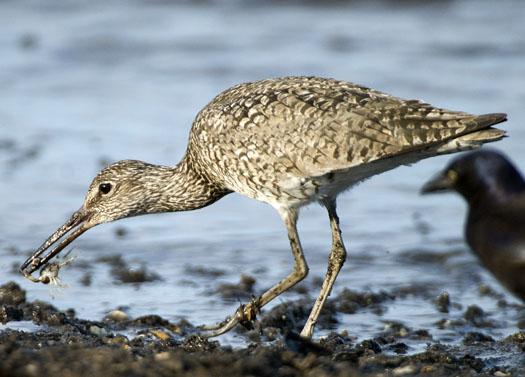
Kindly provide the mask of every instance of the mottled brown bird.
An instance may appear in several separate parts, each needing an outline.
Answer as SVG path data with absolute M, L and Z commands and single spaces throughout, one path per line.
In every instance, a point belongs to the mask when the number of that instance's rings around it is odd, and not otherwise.
M 525 302 L 525 182 L 521 174 L 505 156 L 494 150 L 480 150 L 460 156 L 452 161 L 439 173 L 422 187 L 422 193 L 455 191 L 462 195 L 469 205 L 469 209 L 465 229 L 466 240 L 471 248 L 486 268 L 511 292 Z
M 336 208 L 336 198 L 338 194 L 365 179 L 403 164 L 410 164 L 427 157 L 475 148 L 484 143 L 503 138 L 504 132 L 489 126 L 506 120 L 506 114 L 475 115 L 435 108 L 421 101 L 400 99 L 353 83 L 314 77 L 287 77 L 240 84 L 221 93 L 198 114 L 193 124 L 186 153 L 181 162 L 174 167 L 159 166 L 132 160 L 120 161 L 105 168 L 93 180 L 82 207 L 39 248 L 22 266 L 22 272 L 27 276 L 45 264 L 79 235 L 95 225 L 127 217 L 151 213 L 183 211 L 204 207 L 233 192 L 268 203 L 278 211 L 286 226 L 295 262 L 292 272 L 280 282 L 246 305 L 241 305 L 235 314 L 216 326 L 206 328 L 208 336 L 223 334 L 239 323 L 250 323 L 264 305 L 302 280 L 309 272 L 296 228 L 299 209 L 312 202 L 318 202 L 327 209 L 332 231 L 332 244 L 327 271 L 319 296 L 301 333 L 303 337 L 310 338 L 321 309 L 346 258 L 346 251 L 341 235 Z M 58 242 L 57 246 L 45 255 L 46 250 Z

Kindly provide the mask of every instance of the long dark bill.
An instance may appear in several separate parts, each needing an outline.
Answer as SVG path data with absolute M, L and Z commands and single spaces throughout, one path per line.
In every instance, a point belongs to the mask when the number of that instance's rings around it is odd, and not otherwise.
M 88 217 L 88 214 L 82 207 L 72 215 L 68 221 L 54 232 L 20 267 L 20 272 L 26 277 L 30 276 L 35 271 L 42 267 L 74 240 L 91 227 L 92 226 L 87 226 L 85 222 Z M 51 246 L 61 240 L 57 246 L 45 255 L 43 255 Z

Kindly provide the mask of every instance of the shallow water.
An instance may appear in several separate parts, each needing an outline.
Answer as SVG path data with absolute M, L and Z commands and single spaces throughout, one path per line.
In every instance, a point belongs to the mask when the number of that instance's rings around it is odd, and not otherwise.
M 282 75 L 320 75 L 353 81 L 404 97 L 421 98 L 433 104 L 474 113 L 507 112 L 510 120 L 503 125 L 510 137 L 494 145 L 525 167 L 524 133 L 525 69 L 525 6 L 520 2 L 443 1 L 422 5 L 409 1 L 395 7 L 389 3 L 331 2 L 329 6 L 302 5 L 298 2 L 270 3 L 266 6 L 232 1 L 222 3 L 112 2 L 67 3 L 56 1 L 0 2 L 0 208 L 0 267 L 4 274 L 1 282 L 15 280 L 28 290 L 29 298 L 50 300 L 57 308 L 74 308 L 81 318 L 99 319 L 110 310 L 123 305 L 132 317 L 153 312 L 169 319 L 184 317 L 196 324 L 219 321 L 238 307 L 237 300 L 226 301 L 213 293 L 219 283 L 239 281 L 240 272 L 256 277 L 258 292 L 280 280 L 293 266 L 285 231 L 276 213 L 269 206 L 233 194 L 210 207 L 195 212 L 146 216 L 97 227 L 75 242 L 73 253 L 78 259 L 60 275 L 68 288 L 56 289 L 27 282 L 12 270 L 81 204 L 88 183 L 105 162 L 128 158 L 173 165 L 183 155 L 192 118 L 214 95 L 235 83 Z M 450 159 L 448 155 L 394 170 L 372 179 L 340 197 L 338 208 L 350 257 L 337 282 L 335 293 L 345 288 L 378 291 L 413 286 L 427 287 L 427 296 L 447 291 L 455 305 L 449 314 L 441 313 L 419 293 L 389 303 L 381 316 L 366 311 L 340 316 L 338 330 L 345 329 L 363 339 L 383 328 L 386 320 L 402 321 L 413 328 L 428 328 L 441 318 L 458 319 L 470 304 L 480 305 L 498 325 L 485 331 L 496 338 L 515 331 L 520 309 L 499 307 L 496 299 L 478 294 L 479 283 L 487 284 L 515 303 L 479 265 L 461 240 L 465 206 L 456 196 L 419 197 L 418 188 Z M 330 240 L 328 222 L 322 208 L 313 205 L 303 210 L 299 226 L 311 273 L 306 285 L 324 273 Z M 132 266 L 157 272 L 163 280 L 137 285 L 115 283 L 108 265 L 96 261 L 101 256 L 120 254 Z M 225 271 L 217 277 L 188 274 L 188 266 L 208 266 Z M 446 342 L 458 342 L 457 334 L 434 329 L 433 336 Z M 425 263 L 424 253 L 453 255 Z M 85 287 L 79 280 L 89 272 L 93 284 Z M 275 302 L 298 297 L 298 293 L 288 293 Z M 222 339 L 238 345 L 235 334 Z M 125 236 L 117 236 L 117 230 L 125 228 Z

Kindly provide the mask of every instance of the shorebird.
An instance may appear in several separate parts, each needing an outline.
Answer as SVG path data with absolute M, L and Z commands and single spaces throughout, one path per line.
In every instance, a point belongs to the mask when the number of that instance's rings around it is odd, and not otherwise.
M 251 324 L 262 307 L 306 277 L 308 270 L 296 226 L 300 208 L 312 202 L 318 202 L 327 209 L 332 235 L 332 242 L 327 271 L 320 293 L 301 333 L 304 338 L 311 338 L 319 314 L 346 259 L 346 251 L 341 234 L 335 200 L 339 193 L 372 176 L 404 164 L 410 164 L 427 157 L 475 148 L 486 142 L 499 140 L 505 133 L 490 126 L 506 120 L 506 114 L 475 115 L 436 108 L 417 100 L 405 100 L 352 83 L 316 77 L 286 77 L 240 84 L 221 93 L 199 112 L 193 124 L 186 153 L 180 163 L 174 167 L 160 166 L 134 160 L 119 161 L 103 169 L 94 179 L 89 188 L 83 205 L 34 252 L 21 267 L 23 274 L 34 279 L 31 274 L 47 263 L 72 241 L 93 226 L 127 217 L 153 213 L 194 210 L 211 204 L 228 194 L 234 192 L 268 203 L 278 211 L 286 227 L 294 259 L 293 271 L 282 280 L 246 305 L 241 305 L 233 315 L 217 325 L 204 328 L 206 336 L 221 335 L 238 324 Z M 55 248 L 45 253 L 55 243 Z
M 465 229 L 467 243 L 487 269 L 510 291 L 525 302 L 525 181 L 519 172 L 509 160 L 499 152 L 492 150 L 480 150 L 463 155 L 455 159 L 443 170 L 423 186 L 422 193 L 455 191 L 462 195 L 468 203 L 469 209 Z

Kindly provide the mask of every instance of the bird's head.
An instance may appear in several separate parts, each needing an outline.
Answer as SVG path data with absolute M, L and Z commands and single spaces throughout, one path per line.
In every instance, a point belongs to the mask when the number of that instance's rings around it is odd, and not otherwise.
M 128 217 L 154 212 L 161 212 L 162 208 L 157 208 L 156 204 L 162 192 L 159 188 L 165 175 L 169 173 L 169 168 L 149 164 L 134 160 L 123 160 L 110 165 L 102 170 L 93 180 L 88 189 L 83 205 L 36 250 L 21 266 L 21 272 L 27 276 L 44 265 L 74 240 L 87 230 L 99 224 L 109 222 Z M 45 254 L 53 245 L 56 245 L 52 250 Z
M 503 199 L 519 192 L 525 191 L 525 183 L 519 172 L 509 160 L 502 154 L 496 150 L 488 149 L 484 149 L 462 155 L 452 160 L 447 166 L 424 185 L 421 190 L 423 194 L 439 192 L 454 191 L 458 192 L 469 202 L 490 196 L 492 199 Z

